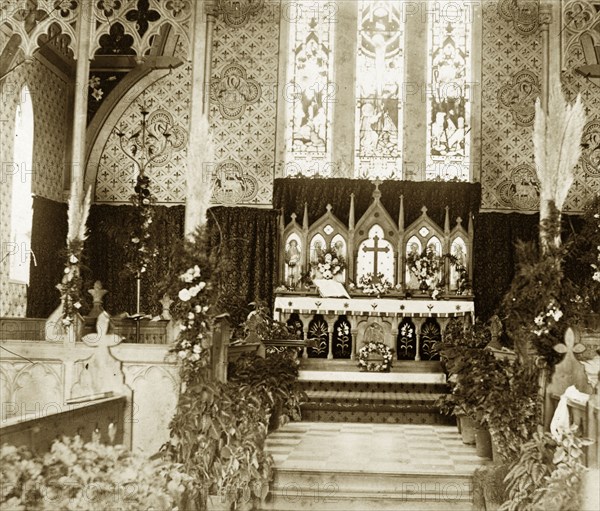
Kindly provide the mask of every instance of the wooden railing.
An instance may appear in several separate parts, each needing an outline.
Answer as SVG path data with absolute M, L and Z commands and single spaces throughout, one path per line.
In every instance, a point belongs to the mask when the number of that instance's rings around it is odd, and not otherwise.
M 5 412 L 14 412 L 10 418 L 3 418 L 0 428 L 1 442 L 19 446 L 25 446 L 31 451 L 39 454 L 49 451 L 53 441 L 63 436 L 73 436 L 78 435 L 85 441 L 91 441 L 94 436 L 103 443 L 129 444 L 129 439 L 125 438 L 126 402 L 126 396 L 112 396 L 94 401 L 69 405 L 60 405 L 56 403 L 47 404 L 43 407 L 17 407 L 13 410 L 5 410 Z
M 585 463 L 588 468 L 599 469 L 599 457 L 600 435 L 599 425 L 600 417 L 600 400 L 597 373 L 595 377 L 596 383 L 594 387 L 590 384 L 590 377 L 584 365 L 576 358 L 575 354 L 584 352 L 585 347 L 579 343 L 580 335 L 578 331 L 568 328 L 565 337 L 565 342 L 554 347 L 555 351 L 565 355 L 563 360 L 555 366 L 555 370 L 545 391 L 544 421 L 546 429 L 548 430 L 560 399 L 567 388 L 574 386 L 581 392 L 589 396 L 586 403 L 582 403 L 568 398 L 567 403 L 571 424 L 578 425 L 578 432 L 582 437 L 591 439 L 595 443 L 585 448 Z

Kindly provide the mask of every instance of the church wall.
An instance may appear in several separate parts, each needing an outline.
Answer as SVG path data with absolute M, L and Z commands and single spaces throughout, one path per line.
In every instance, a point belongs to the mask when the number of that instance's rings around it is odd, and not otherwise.
M 191 83 L 191 63 L 185 60 L 182 65 L 156 81 L 130 99 L 124 99 L 116 108 L 121 108 L 122 114 L 113 127 L 125 133 L 132 133 L 139 127 L 142 117 L 140 106 L 145 102 L 151 114 L 158 110 L 163 110 L 185 139 L 182 147 L 168 151 L 164 159 L 153 165 L 148 174 L 151 180 L 151 191 L 158 204 L 185 204 L 188 140 L 190 115 Z M 113 130 L 108 137 L 101 152 L 96 178 L 95 203 L 129 203 L 134 187 L 136 173 L 132 167 L 133 163 L 121 150 L 117 134 Z M 186 48 L 180 48 L 177 55 L 185 59 Z M 87 173 L 95 170 L 87 168 Z
M 590 2 L 563 1 L 562 19 L 559 24 L 561 31 L 561 79 L 564 91 L 571 102 L 579 92 L 586 108 L 587 123 L 584 129 L 582 157 L 575 171 L 575 178 L 567 202 L 567 209 L 576 211 L 582 208 L 586 201 L 600 194 L 600 147 L 597 140 L 600 135 L 600 78 L 587 78 L 574 71 L 580 66 L 597 64 L 598 60 L 595 52 L 585 51 L 584 42 L 589 38 L 597 46 L 600 42 L 600 15 Z
M 20 94 L 22 87 L 26 84 L 31 94 L 34 113 L 34 135 L 33 168 L 24 170 L 18 175 L 32 180 L 32 191 L 35 195 L 59 202 L 63 200 L 63 177 L 70 134 L 68 114 L 69 98 L 69 87 L 64 77 L 60 76 L 35 57 L 30 64 L 23 63 L 14 68 L 6 79 L 0 83 L 1 105 L 2 114 L 0 118 L 0 147 L 3 169 L 0 178 L 0 239 L 3 247 L 7 247 L 10 240 L 12 171 L 10 171 L 13 155 L 15 114 L 18 104 L 22 99 Z M 8 281 L 9 269 L 9 257 L 3 257 L 6 252 L 3 248 L 0 266 L 0 279 L 2 283 L 0 294 L 0 316 L 24 316 L 26 307 L 26 285 Z
M 277 131 L 277 108 L 283 108 L 285 89 L 278 83 L 280 26 L 279 0 L 267 2 L 259 13 L 249 15 L 241 26 L 219 16 L 215 23 L 212 56 L 210 123 L 213 131 L 215 167 L 212 173 L 215 179 L 213 204 L 270 206 L 271 201 L 274 171 L 275 140 Z M 226 81 L 228 76 L 239 78 L 239 86 L 233 86 Z M 242 91 L 246 96 L 239 107 L 238 103 Z M 281 15 L 281 23 L 286 23 L 286 17 Z

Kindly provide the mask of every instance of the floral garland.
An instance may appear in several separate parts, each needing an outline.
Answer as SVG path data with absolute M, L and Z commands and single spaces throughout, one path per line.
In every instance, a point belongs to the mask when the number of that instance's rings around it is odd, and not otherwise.
M 376 279 L 373 273 L 368 273 L 360 277 L 357 286 L 364 294 L 371 295 L 382 295 L 388 292 L 393 286 L 385 277 L 382 273 L 376 273 Z
M 392 366 L 393 354 L 393 350 L 382 342 L 369 342 L 359 350 L 358 357 L 358 366 L 362 371 L 383 372 L 389 372 Z M 369 356 L 373 354 L 379 354 L 382 358 L 381 362 L 377 362 L 369 361 Z
M 210 350 L 212 342 L 209 332 L 208 299 L 206 291 L 210 286 L 202 279 L 201 270 L 197 264 L 180 275 L 179 279 L 183 284 L 178 293 L 177 318 L 181 321 L 179 334 L 175 343 L 170 351 L 176 353 L 182 364 L 181 372 L 183 381 L 191 382 L 198 373 L 210 364 Z
M 66 262 L 62 281 L 58 287 L 61 293 L 62 311 L 62 322 L 65 327 L 73 324 L 75 316 L 81 307 L 83 302 L 82 291 L 81 262 L 85 239 L 87 238 L 86 225 L 91 203 L 91 187 L 87 191 L 83 203 L 79 204 L 77 191 L 72 187 L 68 208 L 68 226 L 66 256 Z
M 331 279 L 336 275 L 340 274 L 346 269 L 346 263 L 344 258 L 338 255 L 336 249 L 330 248 L 320 254 L 316 263 L 312 265 L 320 272 L 322 279 Z
M 126 269 L 133 275 L 137 277 L 146 272 L 153 259 L 158 255 L 158 249 L 154 247 L 151 237 L 151 225 L 153 221 L 154 210 L 153 207 L 155 200 L 150 191 L 150 179 L 145 175 L 139 173 L 134 190 L 136 192 L 131 195 L 130 199 L 135 208 L 137 218 L 133 220 L 133 231 L 128 246 L 129 250 L 133 252 L 133 260 L 126 265 Z

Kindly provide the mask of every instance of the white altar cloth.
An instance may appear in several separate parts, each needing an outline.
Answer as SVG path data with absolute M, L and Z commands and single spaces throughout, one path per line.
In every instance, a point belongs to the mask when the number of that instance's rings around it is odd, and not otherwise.
M 472 300 L 405 299 L 385 297 L 381 298 L 370 297 L 336 298 L 325 298 L 314 296 L 281 295 L 275 298 L 274 309 L 276 313 L 288 314 L 295 313 L 307 315 L 321 314 L 328 315 L 352 315 L 390 317 L 459 317 L 469 315 L 474 319 L 474 304 Z

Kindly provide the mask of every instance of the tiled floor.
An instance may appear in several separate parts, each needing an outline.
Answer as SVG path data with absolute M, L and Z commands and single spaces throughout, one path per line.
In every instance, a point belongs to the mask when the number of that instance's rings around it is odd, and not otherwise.
M 300 422 L 291 423 L 271 434 L 267 440 L 267 449 L 274 457 L 276 468 L 295 470 L 342 470 L 346 472 L 385 472 L 403 474 L 470 474 L 478 467 L 490 461 L 476 455 L 475 447 L 463 444 L 455 426 L 424 425 Z

